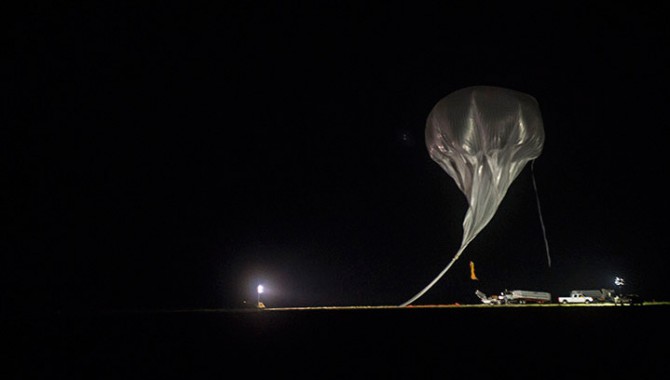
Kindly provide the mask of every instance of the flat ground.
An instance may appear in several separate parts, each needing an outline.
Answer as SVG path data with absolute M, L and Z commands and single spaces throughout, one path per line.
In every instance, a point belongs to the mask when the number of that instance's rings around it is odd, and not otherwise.
M 534 307 L 622 307 L 622 305 L 607 302 L 609 303 L 594 303 L 586 304 L 582 303 L 564 304 L 555 303 L 535 304 L 518 304 L 496 305 L 474 304 L 426 304 L 410 305 L 405 308 L 416 308 L 503 308 Z M 403 308 L 395 305 L 387 305 L 365 306 L 360 305 L 356 306 L 323 306 L 301 307 L 282 307 L 272 308 L 266 307 L 264 310 L 286 311 L 291 310 L 338 310 L 361 309 L 399 309 Z M 645 302 L 641 305 L 635 305 L 635 307 L 644 306 L 670 306 L 670 301 L 660 301 L 656 302 Z M 627 307 L 631 305 L 623 305 L 623 307 Z M 221 309 L 212 309 L 216 311 Z
M 633 371 L 635 378 L 661 378 L 667 367 L 666 345 L 670 340 L 670 308 L 667 302 L 640 306 L 606 307 L 592 305 L 562 306 L 557 304 L 514 306 L 463 305 L 361 306 L 227 310 L 199 310 L 87 313 L 47 315 L 2 319 L 3 330 L 10 333 L 4 343 L 10 348 L 5 369 L 15 378 L 207 378 L 236 376 L 240 374 L 305 378 L 447 378 L 458 374 L 470 377 L 520 375 L 542 378 L 568 378 L 591 373 L 600 378 L 612 379 Z

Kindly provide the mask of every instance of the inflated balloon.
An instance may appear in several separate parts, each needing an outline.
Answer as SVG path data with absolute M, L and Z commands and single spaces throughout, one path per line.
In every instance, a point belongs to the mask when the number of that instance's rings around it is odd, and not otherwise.
M 542 118 L 537 100 L 528 94 L 505 88 L 486 86 L 474 86 L 455 91 L 441 99 L 430 112 L 425 131 L 426 144 L 430 157 L 440 165 L 454 180 L 467 199 L 469 206 L 463 224 L 463 236 L 461 246 L 451 261 L 444 269 L 427 287 L 401 306 L 405 306 L 415 301 L 436 283 L 450 268 L 467 246 L 490 221 L 498 208 L 511 184 L 524 168 L 527 162 L 536 159 L 542 152 L 545 137 Z

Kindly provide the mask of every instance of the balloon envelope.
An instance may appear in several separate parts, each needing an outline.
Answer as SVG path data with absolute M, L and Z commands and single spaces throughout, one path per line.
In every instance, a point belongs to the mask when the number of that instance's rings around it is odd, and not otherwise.
M 510 89 L 488 86 L 474 86 L 455 91 L 442 99 L 434 106 L 428 117 L 425 132 L 426 144 L 430 157 L 440 165 L 454 180 L 467 199 L 469 205 L 463 224 L 463 236 L 461 246 L 451 261 L 429 285 L 402 306 L 412 303 L 434 285 L 448 270 L 478 233 L 487 225 L 494 215 L 511 184 L 524 168 L 527 162 L 536 158 L 541 154 L 545 136 L 541 114 L 537 100 L 530 95 Z
M 439 101 L 431 111 L 428 117 L 425 133 L 427 148 L 431 158 L 439 164 L 454 180 L 467 199 L 469 206 L 463 225 L 464 229 L 462 244 L 467 245 L 491 220 L 511 184 L 524 168 L 527 162 L 536 158 L 541 154 L 545 137 L 542 119 L 538 103 L 535 98 L 527 94 L 504 88 L 485 86 L 474 86 L 455 91 Z

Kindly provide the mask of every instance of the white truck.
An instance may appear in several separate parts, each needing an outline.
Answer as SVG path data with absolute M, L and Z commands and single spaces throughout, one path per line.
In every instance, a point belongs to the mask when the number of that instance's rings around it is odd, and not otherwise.
M 594 302 L 594 297 L 584 295 L 583 292 L 577 291 L 572 291 L 570 296 L 564 297 L 558 297 L 558 302 L 561 304 L 588 304 Z

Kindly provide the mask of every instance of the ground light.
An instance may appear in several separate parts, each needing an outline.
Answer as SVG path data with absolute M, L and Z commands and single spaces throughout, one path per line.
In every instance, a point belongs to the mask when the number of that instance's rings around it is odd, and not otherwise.
M 264 308 L 265 306 L 261 301 L 261 294 L 263 293 L 264 289 L 263 285 L 259 284 L 257 288 L 257 296 L 258 294 L 257 300 L 257 304 L 258 308 Z
M 625 283 L 624 279 L 620 277 L 616 277 L 614 283 L 618 288 L 618 290 L 619 296 L 623 295 L 623 287 L 625 284 Z

